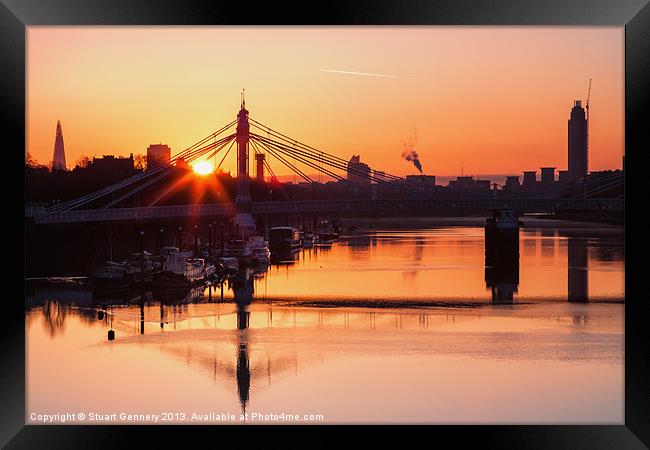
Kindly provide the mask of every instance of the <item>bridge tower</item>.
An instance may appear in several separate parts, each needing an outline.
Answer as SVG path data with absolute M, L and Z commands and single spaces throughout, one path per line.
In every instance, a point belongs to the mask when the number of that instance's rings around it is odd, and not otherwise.
M 249 175 L 249 141 L 250 137 L 249 130 L 248 110 L 246 110 L 244 92 L 242 92 L 241 106 L 237 118 L 236 140 L 237 142 L 237 191 L 235 199 L 236 209 L 236 214 L 232 222 L 238 226 L 239 232 L 244 238 L 255 233 L 256 229 L 256 224 L 251 212 L 250 184 Z

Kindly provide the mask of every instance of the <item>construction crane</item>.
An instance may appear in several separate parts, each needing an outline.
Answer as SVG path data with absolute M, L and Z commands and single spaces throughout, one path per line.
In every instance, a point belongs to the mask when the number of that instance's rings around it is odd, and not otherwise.
M 592 80 L 591 77 L 589 81 L 588 93 L 586 101 L 586 143 L 587 157 L 588 159 L 589 143 L 589 116 L 590 96 Z
M 589 119 L 589 108 L 590 96 L 592 80 L 591 77 L 589 81 L 588 93 L 586 101 L 586 114 L 587 122 Z

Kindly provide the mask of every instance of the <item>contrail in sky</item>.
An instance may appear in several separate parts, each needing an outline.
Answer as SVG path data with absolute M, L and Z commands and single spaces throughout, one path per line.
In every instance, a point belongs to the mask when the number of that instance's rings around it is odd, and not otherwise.
M 396 79 L 409 79 L 411 78 L 399 76 L 387 74 L 367 73 L 363 72 L 345 71 L 341 70 L 325 69 L 320 69 L 321 72 L 337 73 L 340 74 L 355 75 L 373 77 L 391 78 Z

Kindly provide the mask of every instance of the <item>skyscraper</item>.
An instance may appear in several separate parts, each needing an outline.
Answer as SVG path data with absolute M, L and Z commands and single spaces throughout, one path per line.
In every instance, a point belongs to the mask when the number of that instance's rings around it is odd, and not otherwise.
M 53 154 L 52 165 L 52 170 L 66 170 L 67 168 L 66 164 L 64 144 L 61 125 L 59 120 L 57 121 L 56 134 Z
M 580 100 L 575 100 L 568 123 L 568 164 L 569 180 L 575 181 L 586 175 L 588 171 L 587 136 L 587 122 L 584 108 L 582 108 Z
M 371 179 L 370 177 L 371 171 L 370 167 L 366 164 L 360 162 L 360 155 L 353 155 L 347 164 L 347 180 L 358 185 L 371 185 Z

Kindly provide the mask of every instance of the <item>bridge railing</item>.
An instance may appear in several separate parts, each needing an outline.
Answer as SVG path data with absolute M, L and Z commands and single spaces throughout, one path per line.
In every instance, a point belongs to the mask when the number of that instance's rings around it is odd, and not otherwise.
M 223 204 L 204 204 L 148 207 L 122 208 L 54 212 L 34 215 L 34 223 L 69 223 L 103 221 L 111 221 L 134 220 L 194 216 L 209 216 L 230 215 L 234 214 L 235 206 L 231 203 Z
M 624 207 L 624 199 L 603 199 L 583 198 L 579 199 L 519 198 L 437 198 L 425 199 L 365 200 L 361 199 L 341 200 L 255 202 L 251 204 L 252 214 L 315 213 L 339 213 L 369 211 L 432 210 L 466 210 L 483 211 L 493 209 L 510 208 L 526 213 L 550 213 L 562 210 L 601 210 L 622 211 Z M 44 213 L 34 215 L 34 223 L 74 223 L 100 221 L 114 221 L 148 219 L 158 219 L 195 216 L 229 216 L 235 213 L 235 203 L 221 203 L 219 204 L 206 204 L 86 210 Z

